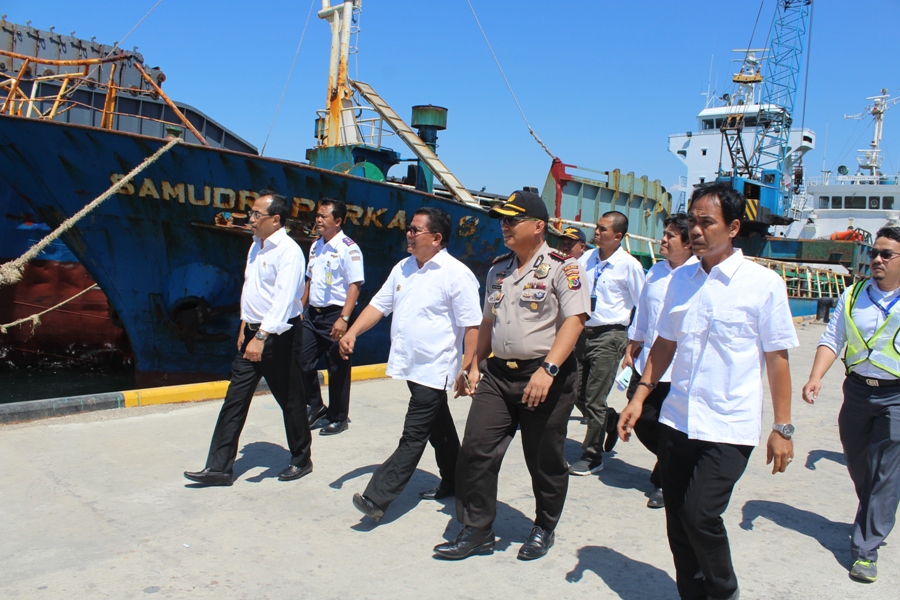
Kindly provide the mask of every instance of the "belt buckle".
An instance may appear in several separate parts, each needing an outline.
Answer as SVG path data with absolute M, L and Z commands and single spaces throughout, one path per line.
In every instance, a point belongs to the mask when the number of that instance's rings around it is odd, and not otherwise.
M 880 384 L 879 380 L 870 378 L 866 378 L 865 381 L 867 385 L 874 387 L 878 387 L 881 385 Z
M 519 368 L 519 367 L 516 361 L 506 361 L 506 364 L 507 368 L 514 370 Z

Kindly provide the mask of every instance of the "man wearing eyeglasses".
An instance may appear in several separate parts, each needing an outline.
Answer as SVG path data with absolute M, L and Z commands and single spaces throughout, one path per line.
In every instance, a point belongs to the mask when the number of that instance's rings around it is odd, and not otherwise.
M 380 521 L 388 507 L 402 492 L 415 470 L 428 442 L 433 446 L 441 480 L 436 488 L 420 493 L 424 499 L 435 500 L 454 495 L 456 487 L 456 470 L 460 444 L 453 418 L 448 406 L 447 391 L 453 388 L 464 359 L 471 362 L 481 316 L 477 279 L 468 267 L 447 252 L 452 227 L 450 217 L 445 211 L 424 206 L 416 211 L 407 230 L 407 248 L 411 256 L 401 261 L 394 267 L 385 283 L 341 339 L 339 345 L 342 356 L 349 357 L 353 352 L 357 337 L 372 327 L 384 317 L 393 314 L 391 326 L 391 345 L 386 372 L 392 378 L 406 380 L 411 395 L 401 438 L 395 452 L 376 469 L 363 493 L 354 495 L 353 504 L 361 512 L 376 522 Z
M 517 430 L 521 428 L 523 449 L 535 496 L 536 512 L 533 528 L 517 554 L 520 561 L 543 558 L 555 542 L 555 531 L 565 503 L 568 479 L 564 448 L 568 420 L 575 401 L 576 368 L 572 350 L 589 312 L 589 297 L 583 283 L 584 275 L 576 259 L 552 250 L 545 241 L 548 211 L 538 194 L 517 190 L 501 205 L 490 210 L 491 217 L 499 218 L 504 242 L 511 252 L 496 259 L 486 279 L 486 298 L 473 361 L 457 380 L 457 390 L 466 395 L 473 395 L 457 470 L 457 518 L 464 526 L 456 538 L 433 548 L 437 557 L 456 560 L 493 551 L 495 544 L 493 524 L 496 514 L 498 477 L 503 457 Z
M 611 211 L 602 215 L 597 224 L 594 237 L 596 247 L 582 256 L 580 262 L 586 273 L 586 283 L 591 291 L 591 313 L 576 346 L 576 358 L 581 364 L 581 379 L 578 386 L 578 403 L 587 417 L 587 429 L 583 443 L 581 458 L 570 466 L 569 474 L 579 476 L 589 476 L 603 470 L 602 451 L 611 451 L 617 439 L 615 432 L 616 412 L 607 406 L 607 400 L 628 342 L 627 330 L 632 318 L 632 311 L 638 302 L 646 279 L 641 263 L 622 248 L 621 244 L 628 229 L 628 218 L 621 212 Z
M 346 203 L 340 199 L 324 198 L 319 202 L 315 219 L 315 228 L 320 237 L 310 246 L 306 286 L 303 296 L 304 316 L 301 326 L 303 333 L 295 368 L 307 397 L 309 424 L 312 429 L 320 429 L 320 435 L 335 435 L 347 430 L 351 383 L 351 361 L 340 356 L 338 342 L 347 330 L 364 278 L 363 257 L 359 246 L 341 230 L 347 211 Z M 329 401 L 328 408 L 324 405 L 318 380 L 317 364 L 321 355 L 325 356 L 329 375 L 328 379 Z
M 871 279 L 857 283 L 843 293 L 819 343 L 809 378 L 802 392 L 804 401 L 814 403 L 821 389 L 821 380 L 846 344 L 843 360 L 847 371 L 843 386 L 844 401 L 839 416 L 839 431 L 848 470 L 855 487 L 859 503 L 852 530 L 850 549 L 853 563 L 849 576 L 857 581 L 872 582 L 876 581 L 878 548 L 893 528 L 900 499 L 900 348 L 896 339 L 900 330 L 900 259 L 900 227 L 884 227 L 877 232 L 873 248 L 869 251 Z
M 261 378 L 265 377 L 272 394 L 281 407 L 291 457 L 290 464 L 279 475 L 279 480 L 288 481 L 298 479 L 310 473 L 313 467 L 310 457 L 311 437 L 307 419 L 305 402 L 290 392 L 290 373 L 293 339 L 300 322 L 302 307 L 300 290 L 303 284 L 305 261 L 301 248 L 285 233 L 284 224 L 290 213 L 290 206 L 285 198 L 269 190 L 263 190 L 259 194 L 249 214 L 253 240 L 248 256 L 241 299 L 241 322 L 237 344 L 238 352 L 232 364 L 231 378 L 214 431 L 205 468 L 200 472 L 184 472 L 186 479 L 205 485 L 230 486 L 233 482 L 233 466 L 238 449 L 239 437 L 245 422 L 255 390 Z

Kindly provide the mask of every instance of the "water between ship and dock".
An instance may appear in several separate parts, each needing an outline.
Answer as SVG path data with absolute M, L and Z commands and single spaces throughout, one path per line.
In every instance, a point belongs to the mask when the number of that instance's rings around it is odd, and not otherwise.
M 192 489 L 181 471 L 202 467 L 220 401 L 103 411 L 0 427 L 0 507 L 0 564 L 4 565 L 0 596 L 11 598 L 56 597 L 124 598 L 155 594 L 167 597 L 325 598 L 524 597 L 663 599 L 677 598 L 663 512 L 645 508 L 653 457 L 637 442 L 619 443 L 598 477 L 572 479 L 555 546 L 547 557 L 532 563 L 518 562 L 514 554 L 529 532 L 534 500 L 518 442 L 511 446 L 500 476 L 496 553 L 451 564 L 432 559 L 431 547 L 458 532 L 453 501 L 420 501 L 417 492 L 437 484 L 437 469 L 429 449 L 407 488 L 376 528 L 351 506 L 352 493 L 362 490 L 373 469 L 395 449 L 409 395 L 403 381 L 379 380 L 353 384 L 350 430 L 338 436 L 313 438 L 314 473 L 298 482 L 278 483 L 277 474 L 288 460 L 280 411 L 270 395 L 256 397 L 243 434 L 234 487 Z M 790 352 L 794 393 L 795 459 L 787 473 L 773 476 L 765 464 L 765 446 L 756 449 L 725 515 L 743 599 L 894 598 L 900 577 L 900 553 L 894 538 L 880 551 L 879 582 L 865 587 L 847 579 L 849 533 L 857 502 L 843 459 L 837 429 L 843 373 L 838 364 L 827 375 L 819 401 L 811 407 L 799 400 L 823 325 L 799 324 L 800 348 Z M 585 427 L 571 420 L 566 449 L 569 460 L 577 459 Z M 469 400 L 451 400 L 452 411 L 462 434 Z M 614 390 L 609 404 L 623 407 L 624 393 Z M 762 424 L 771 423 L 771 406 L 767 396 Z

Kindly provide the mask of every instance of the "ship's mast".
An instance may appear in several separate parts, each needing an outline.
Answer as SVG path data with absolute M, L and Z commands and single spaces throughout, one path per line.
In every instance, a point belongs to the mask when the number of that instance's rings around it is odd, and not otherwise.
M 880 153 L 880 143 L 882 138 L 884 114 L 887 109 L 900 102 L 900 98 L 891 99 L 886 89 L 882 89 L 881 95 L 866 98 L 873 101 L 873 105 L 869 106 L 861 113 L 854 115 L 845 115 L 844 119 L 863 119 L 869 115 L 873 116 L 874 124 L 873 138 L 868 150 L 858 150 L 859 154 L 857 159 L 860 171 L 867 170 L 872 177 L 882 176 L 880 170 L 883 159 Z
M 352 109 L 352 90 L 348 83 L 348 62 L 350 50 L 350 37 L 354 10 L 361 8 L 362 0 L 344 0 L 339 4 L 331 7 L 331 0 L 322 0 L 322 9 L 318 14 L 319 18 L 327 20 L 330 24 L 332 36 L 326 105 L 327 109 L 323 145 L 334 146 L 347 142 L 346 131 L 355 132 L 356 125 Z

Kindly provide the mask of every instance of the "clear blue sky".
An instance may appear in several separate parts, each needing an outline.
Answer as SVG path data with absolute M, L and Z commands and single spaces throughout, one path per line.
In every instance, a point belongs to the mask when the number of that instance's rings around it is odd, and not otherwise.
M 471 0 L 532 127 L 564 162 L 600 170 L 620 169 L 659 180 L 668 187 L 686 172 L 667 148 L 668 134 L 693 129 L 710 78 L 718 96 L 729 90 L 735 48 L 764 45 L 774 10 L 774 0 L 765 0 L 756 36 L 750 37 L 761 4 L 728 0 Z M 505 193 L 525 185 L 543 186 L 550 160 L 531 138 L 497 70 L 465 0 L 364 0 L 358 58 L 351 60 L 351 75 L 370 84 L 407 120 L 412 105 L 431 103 L 449 108 L 449 128 L 439 137 L 439 154 L 467 187 Z M 172 98 L 195 106 L 260 148 L 263 144 L 309 11 L 310 1 L 165 0 L 122 45 L 129 50 L 136 45 L 149 65 L 162 67 L 168 78 L 163 87 Z M 893 97 L 900 96 L 897 27 L 900 22 L 900 0 L 815 0 L 809 72 L 802 75 L 795 118 L 818 133 L 817 148 L 805 159 L 810 174 L 842 164 L 855 166 L 855 150 L 868 145 L 872 122 L 843 121 L 843 115 L 862 112 L 869 97 L 886 87 Z M 315 16 L 322 3 L 316 0 L 289 88 L 265 154 L 300 161 L 313 141 L 314 111 L 324 106 L 330 33 L 327 24 Z M 121 40 L 157 0 L 1 0 L 0 9 L 10 21 L 65 32 L 108 43 Z M 885 132 L 885 171 L 900 171 L 900 104 L 887 114 Z M 808 79 L 805 118 L 802 114 L 803 82 Z M 413 155 L 398 142 L 393 144 L 406 158 Z

